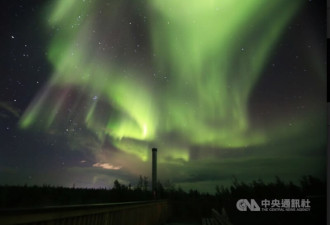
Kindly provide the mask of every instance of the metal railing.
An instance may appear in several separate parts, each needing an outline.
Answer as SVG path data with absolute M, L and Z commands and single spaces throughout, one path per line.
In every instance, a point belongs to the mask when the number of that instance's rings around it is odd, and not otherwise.
M 28 209 L 0 210 L 0 225 L 6 225 L 22 224 L 29 225 L 156 225 L 164 223 L 168 218 L 170 212 L 168 202 L 164 200 L 159 201 L 129 202 L 122 203 L 100 204 L 87 205 L 65 206 L 48 207 Z

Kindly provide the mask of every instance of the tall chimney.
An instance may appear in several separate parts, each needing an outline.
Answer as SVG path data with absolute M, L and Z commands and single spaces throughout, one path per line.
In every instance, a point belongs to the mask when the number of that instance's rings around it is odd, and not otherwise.
M 156 197 L 157 187 L 157 148 L 152 148 L 152 191 L 154 195 L 154 197 Z

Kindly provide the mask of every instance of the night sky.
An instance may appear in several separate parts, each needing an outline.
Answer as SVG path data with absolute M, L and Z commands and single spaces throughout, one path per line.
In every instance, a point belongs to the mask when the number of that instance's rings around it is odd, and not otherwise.
M 0 184 L 40 185 L 44 184 L 81 187 L 111 187 L 115 178 L 125 184 L 137 182 L 139 174 L 151 178 L 151 147 L 158 147 L 158 176 L 161 181 L 170 180 L 182 188 L 213 192 L 216 185 L 229 185 L 235 176 L 238 180 L 249 181 L 261 178 L 265 181 L 273 181 L 276 175 L 286 181 L 296 181 L 304 175 L 311 175 L 325 179 L 326 153 L 326 2 L 313 0 L 165 0 L 130 1 L 126 0 L 86 0 L 30 1 L 6 0 L 1 2 L 1 22 L 0 163 Z

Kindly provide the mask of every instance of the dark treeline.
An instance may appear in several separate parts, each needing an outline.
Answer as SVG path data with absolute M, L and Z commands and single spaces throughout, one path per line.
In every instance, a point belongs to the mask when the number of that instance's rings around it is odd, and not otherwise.
M 118 180 L 115 180 L 112 188 L 108 187 L 94 189 L 92 188 L 59 187 L 49 185 L 37 186 L 30 186 L 26 185 L 22 186 L 8 186 L 10 185 L 0 186 L 0 208 L 24 208 L 48 206 L 71 205 L 106 203 L 110 203 L 134 201 L 144 201 L 153 199 L 152 193 L 148 189 L 148 178 L 140 176 L 138 183 L 134 186 L 121 184 Z
M 168 199 L 171 204 L 173 217 L 177 220 L 199 220 L 203 217 L 211 217 L 211 209 L 214 208 L 220 212 L 224 208 L 231 222 L 236 225 L 243 224 L 252 224 L 257 225 L 268 224 L 325 224 L 326 212 L 326 183 L 312 176 L 306 176 L 301 179 L 299 184 L 286 183 L 277 178 L 272 183 L 265 183 L 261 180 L 253 181 L 249 183 L 240 182 L 234 178 L 232 185 L 228 187 L 218 186 L 215 187 L 215 194 L 200 193 L 196 190 L 185 191 L 179 187 L 168 181 L 163 183 L 158 182 L 158 199 Z M 55 187 L 47 185 L 41 186 L 0 186 L 0 206 L 2 209 L 15 208 L 21 208 L 47 206 L 105 203 L 153 200 L 154 196 L 149 189 L 148 177 L 140 177 L 136 185 L 125 185 L 115 180 L 112 188 L 95 189 L 77 188 Z M 310 199 L 311 212 L 261 212 L 239 211 L 236 207 L 236 202 L 240 199 L 254 199 L 258 202 L 264 199 L 272 200 L 275 199 Z

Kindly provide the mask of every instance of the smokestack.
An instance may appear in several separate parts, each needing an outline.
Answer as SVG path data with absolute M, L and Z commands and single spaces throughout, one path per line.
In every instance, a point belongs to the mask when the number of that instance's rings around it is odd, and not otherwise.
M 157 148 L 152 148 L 152 189 L 154 196 L 155 197 L 156 197 L 157 187 Z

